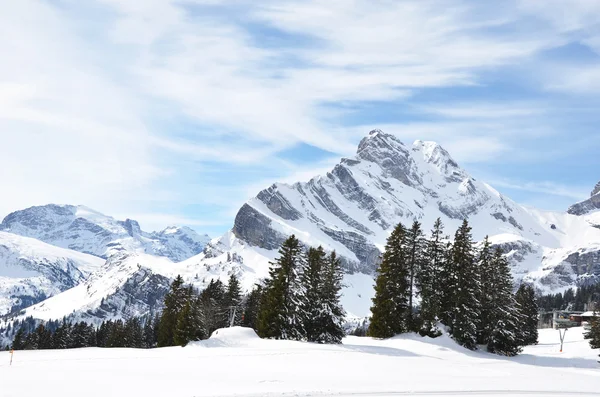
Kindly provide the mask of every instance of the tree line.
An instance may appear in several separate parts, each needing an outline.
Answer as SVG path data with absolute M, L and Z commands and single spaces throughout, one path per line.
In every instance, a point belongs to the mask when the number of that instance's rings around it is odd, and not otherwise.
M 576 289 L 570 288 L 562 293 L 544 295 L 538 298 L 538 303 L 541 309 L 545 311 L 560 310 L 585 311 L 587 306 L 588 305 L 593 302 L 600 302 L 600 284 L 595 284 L 593 285 L 582 286 Z
M 340 304 L 342 273 L 340 260 L 335 253 L 327 254 L 322 247 L 305 249 L 295 237 L 291 236 L 283 243 L 279 252 L 280 256 L 271 264 L 269 275 L 244 296 L 238 278 L 232 274 L 226 284 L 218 280 L 211 280 L 206 288 L 200 292 L 190 285 L 186 285 L 181 275 L 175 278 L 163 300 L 162 310 L 158 315 L 104 321 L 97 327 L 82 321 L 74 323 L 67 320 L 40 322 L 33 319 L 17 320 L 12 326 L 17 330 L 12 345 L 12 349 L 58 349 L 88 347 L 116 347 L 147 348 L 185 345 L 192 341 L 207 339 L 215 330 L 233 325 L 254 328 L 260 337 L 279 339 L 303 340 L 320 343 L 340 343 L 344 335 L 343 325 L 345 313 Z
M 445 235 L 442 222 L 439 218 L 434 225 L 429 238 L 425 237 L 420 223 L 415 221 L 409 229 L 399 223 L 387 240 L 377 275 L 370 322 L 366 335 L 378 338 L 386 338 L 406 332 L 417 332 L 424 336 L 436 337 L 442 334 L 438 324 L 443 325 L 456 342 L 473 351 L 484 344 L 489 352 L 510 356 L 518 354 L 523 346 L 537 343 L 538 309 L 533 288 L 524 283 L 514 295 L 510 267 L 500 248 L 493 249 L 487 237 L 478 249 L 474 244 L 469 223 L 465 220 L 452 239 Z
M 219 280 L 211 280 L 207 287 L 200 293 L 190 285 L 185 285 L 181 276 L 176 277 L 164 299 L 162 312 L 154 316 L 133 317 L 126 320 L 105 320 L 98 326 L 81 321 L 73 323 L 67 319 L 60 321 L 52 320 L 41 323 L 31 318 L 15 321 L 12 328 L 17 329 L 11 347 L 16 350 L 59 349 L 90 347 L 111 347 L 150 348 L 167 346 L 184 345 L 191 341 L 206 339 L 214 330 L 231 325 L 247 325 L 245 318 L 245 302 L 252 302 L 253 297 L 243 298 L 239 281 L 233 274 L 226 285 Z

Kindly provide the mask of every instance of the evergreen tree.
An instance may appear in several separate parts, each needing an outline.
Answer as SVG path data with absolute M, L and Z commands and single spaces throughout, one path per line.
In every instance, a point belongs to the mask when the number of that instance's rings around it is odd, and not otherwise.
M 516 301 L 522 317 L 521 333 L 523 337 L 522 344 L 525 345 L 534 345 L 538 343 L 538 333 L 539 309 L 536 300 L 534 288 L 528 284 L 521 284 L 516 294 Z
M 177 324 L 176 329 L 174 335 L 174 342 L 176 345 L 185 346 L 190 341 L 194 338 L 195 330 L 194 323 L 193 325 L 191 316 L 192 308 L 192 303 L 190 299 L 188 299 L 185 304 L 178 316 Z
M 256 285 L 248 295 L 246 298 L 244 306 L 244 312 L 242 322 L 242 326 L 251 328 L 255 330 L 257 329 L 257 322 L 258 314 L 260 310 L 260 303 L 263 291 L 263 287 L 260 285 Z
M 437 327 L 437 322 L 441 315 L 444 298 L 444 288 L 443 271 L 445 267 L 445 262 L 447 258 L 446 246 L 446 242 L 444 242 L 443 225 L 439 217 L 435 223 L 430 238 L 425 244 L 425 249 L 420 271 L 416 280 L 417 285 L 421 299 L 421 310 L 420 314 L 422 326 L 419 332 L 424 336 L 436 337 L 440 335 L 440 331 Z
M 594 317 L 590 323 L 591 327 L 589 331 L 584 334 L 585 339 L 590 339 L 590 345 L 592 349 L 600 349 L 600 317 Z
M 478 269 L 476 263 L 470 227 L 467 220 L 464 220 L 462 225 L 456 232 L 451 254 L 454 269 L 453 282 L 456 284 L 450 286 L 453 290 L 453 308 L 451 309 L 450 330 L 453 337 L 458 343 L 471 350 L 475 350 L 477 346 L 477 333 L 481 312 L 480 303 L 478 299 L 480 295 L 480 283 Z
M 322 322 L 320 335 L 314 340 L 320 343 L 337 344 L 341 343 L 345 333 L 343 327 L 346 314 L 340 302 L 342 286 L 343 274 L 340 260 L 334 250 L 326 259 L 325 262 L 321 296 L 322 302 L 322 310 L 320 316 Z
M 375 287 L 375 294 L 371 311 L 371 321 L 367 335 L 378 338 L 387 338 L 408 331 L 407 323 L 408 313 L 410 309 L 408 305 L 410 292 L 409 277 L 410 273 L 405 250 L 406 230 L 402 224 L 398 224 L 387 240 L 386 246 L 378 270 Z
M 520 352 L 523 339 L 521 328 L 524 320 L 521 316 L 516 301 L 512 292 L 513 288 L 513 282 L 508 261 L 503 255 L 502 251 L 499 247 L 495 250 L 491 263 L 491 274 L 486 276 L 492 279 L 491 283 L 492 288 L 491 293 L 494 301 L 494 305 L 486 317 L 490 323 L 489 332 L 487 339 L 487 350 L 492 353 L 509 356 L 515 356 Z
M 11 348 L 15 350 L 24 350 L 25 348 L 25 338 L 26 338 L 24 329 L 23 328 L 19 328 L 14 337 Z
M 70 341 L 70 328 L 67 323 L 63 321 L 63 322 L 54 332 L 52 336 L 52 349 L 65 349 L 69 347 Z
M 477 344 L 486 344 L 489 339 L 495 324 L 493 323 L 494 319 L 490 317 L 497 305 L 495 298 L 497 284 L 496 286 L 497 279 L 493 276 L 497 269 L 494 268 L 495 264 L 493 261 L 491 244 L 487 235 L 483 241 L 483 245 L 479 253 L 478 264 L 481 276 L 481 286 L 480 293 L 478 298 L 481 305 L 481 315 L 478 329 Z
M 302 304 L 304 293 L 300 279 L 305 267 L 304 257 L 300 243 L 293 234 L 282 245 L 279 251 L 279 258 L 271 266 L 265 285 L 265 292 L 261 301 L 257 330 L 260 336 L 270 338 L 300 340 L 306 336 L 303 327 L 303 320 L 305 316 L 302 310 Z
M 233 323 L 234 326 L 238 326 L 241 324 L 242 314 L 242 309 L 241 305 L 242 301 L 242 296 L 240 284 L 238 279 L 233 273 L 229 279 L 224 299 L 224 307 L 226 311 L 227 317 L 227 326 L 231 325 L 231 317 L 235 312 L 235 317 Z
M 125 322 L 124 327 L 124 334 L 125 338 L 124 343 L 125 347 L 136 348 L 144 348 L 144 338 L 143 329 L 140 320 L 136 317 L 132 317 Z
M 306 333 L 306 337 L 309 342 L 315 342 L 319 340 L 324 326 L 323 311 L 324 303 L 322 297 L 323 284 L 322 275 L 325 265 L 325 259 L 326 253 L 320 245 L 318 248 L 309 248 L 306 254 L 306 260 L 307 264 L 306 269 L 303 273 L 301 281 L 305 289 L 304 301 L 302 305 L 305 316 L 303 320 L 304 329 Z
M 184 283 L 182 278 L 179 274 L 176 279 L 172 282 L 170 290 L 165 296 L 164 307 L 159 325 L 158 346 L 161 347 L 174 345 L 174 334 L 177 324 L 178 317 L 180 312 L 183 308 L 187 299 L 187 289 L 183 286 Z
M 206 288 L 200 295 L 200 300 L 198 303 L 199 311 L 201 314 L 201 322 L 204 328 L 203 333 L 208 337 L 217 329 L 227 327 L 227 309 L 225 309 L 224 305 L 226 290 L 224 284 L 218 279 L 216 280 L 211 280 Z
M 409 300 L 407 318 L 407 326 L 409 330 L 417 332 L 421 328 L 414 316 L 413 296 L 415 295 L 415 280 L 421 271 L 424 256 L 425 244 L 425 240 L 420 223 L 415 220 L 411 228 L 406 232 L 405 247 L 404 249 L 407 253 L 407 258 L 409 269 Z
M 151 348 L 155 347 L 156 340 L 155 339 L 155 333 L 153 325 L 154 321 L 154 317 L 148 316 L 145 321 L 143 328 L 143 347 L 147 348 Z

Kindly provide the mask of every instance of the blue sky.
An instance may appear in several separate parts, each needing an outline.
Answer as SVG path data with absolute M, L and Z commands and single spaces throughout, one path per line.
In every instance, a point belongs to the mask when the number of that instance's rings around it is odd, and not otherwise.
M 185 224 L 215 236 L 230 228 L 239 205 L 273 182 L 303 180 L 326 171 L 342 156 L 351 156 L 362 136 L 375 127 L 395 134 L 409 144 L 416 139 L 439 141 L 465 169 L 520 203 L 559 211 L 586 197 L 600 177 L 599 135 L 600 75 L 600 2 L 594 0 L 468 1 L 308 0 L 304 1 L 188 0 L 121 1 L 117 0 L 21 0 L 8 3 L 0 14 L 0 125 L 3 197 L 0 201 L 0 215 L 32 205 L 55 203 L 84 204 L 116 217 L 138 219 L 145 229 L 158 229 L 171 224 Z

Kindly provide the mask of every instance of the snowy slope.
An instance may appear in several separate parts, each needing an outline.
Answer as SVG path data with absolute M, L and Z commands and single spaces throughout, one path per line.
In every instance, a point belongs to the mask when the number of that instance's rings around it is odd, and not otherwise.
M 53 246 L 34 239 L 20 236 L 0 231 L 0 315 L 6 314 L 13 308 L 25 307 L 46 297 L 54 295 L 73 287 L 85 280 L 90 274 L 99 270 L 104 262 L 101 258 Z
M 447 337 L 432 339 L 406 335 L 387 340 L 351 337 L 346 338 L 343 345 L 322 345 L 298 342 L 258 339 L 251 330 L 239 328 L 217 330 L 209 340 L 191 344 L 185 348 L 175 347 L 148 350 L 91 348 L 66 350 L 15 351 L 12 367 L 8 365 L 8 352 L 0 362 L 0 379 L 11 379 L 2 385 L 2 395 L 6 397 L 29 397 L 47 395 L 102 397 L 141 395 L 149 397 L 160 396 L 377 396 L 515 396 L 597 396 L 600 383 L 596 351 L 592 351 L 579 328 L 567 331 L 564 353 L 559 353 L 558 333 L 553 330 L 540 330 L 540 345 L 525 348 L 524 354 L 514 358 L 505 358 L 482 352 L 472 352 L 458 346 Z
M 143 231 L 135 220 L 128 219 L 124 221 L 119 221 L 84 206 L 56 205 L 44 205 L 10 213 L 0 225 L 0 230 L 38 239 L 53 245 L 106 258 L 119 251 L 150 253 L 154 255 L 165 256 L 175 261 L 180 261 L 200 253 L 210 239 L 207 235 L 201 236 L 191 229 L 186 227 L 170 227 L 160 232 L 147 233 Z

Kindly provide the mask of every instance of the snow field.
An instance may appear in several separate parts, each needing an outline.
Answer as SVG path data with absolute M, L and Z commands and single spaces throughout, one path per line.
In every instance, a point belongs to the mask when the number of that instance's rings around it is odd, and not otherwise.
M 506 358 L 465 350 L 445 336 L 434 340 L 413 335 L 405 335 L 387 340 L 347 337 L 341 346 L 323 345 L 286 341 L 261 340 L 249 329 L 233 328 L 218 330 L 209 340 L 194 343 L 184 348 L 176 347 L 149 350 L 92 348 L 51 351 L 15 351 L 13 366 L 9 366 L 9 353 L 0 354 L 0 395 L 7 397 L 52 396 L 201 396 L 325 396 L 459 395 L 478 396 L 503 395 L 519 396 L 532 395 L 600 395 L 600 369 L 596 361 L 598 352 L 592 351 L 582 337 L 581 327 L 567 331 L 564 353 L 559 353 L 558 332 L 554 330 L 540 330 L 540 345 L 526 348 L 524 354 L 515 358 Z

